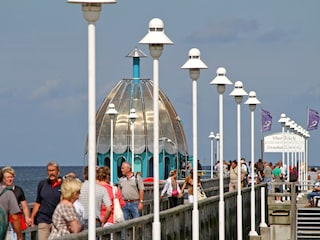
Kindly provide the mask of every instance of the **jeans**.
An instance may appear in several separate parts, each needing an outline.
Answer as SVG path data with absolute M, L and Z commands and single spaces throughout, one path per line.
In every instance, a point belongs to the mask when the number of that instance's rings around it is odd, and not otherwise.
M 263 182 L 267 182 L 268 184 L 268 189 L 270 193 L 272 190 L 272 184 L 271 186 L 272 179 L 270 178 L 266 178 L 266 176 L 263 180 Z
M 126 205 L 122 208 L 124 216 L 124 219 L 127 220 L 132 219 L 130 218 L 135 218 L 140 217 L 140 213 L 138 209 L 138 201 L 134 202 L 129 202 L 125 201 Z
M 311 201 L 313 197 L 318 196 L 320 196 L 320 192 L 311 192 L 307 194 L 307 197 L 308 201 Z

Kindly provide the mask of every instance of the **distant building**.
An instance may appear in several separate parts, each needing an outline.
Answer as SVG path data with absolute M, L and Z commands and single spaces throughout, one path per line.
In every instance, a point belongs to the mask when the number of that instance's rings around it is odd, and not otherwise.
M 110 158 L 111 122 L 110 117 L 106 112 L 110 103 L 114 104 L 115 108 L 118 112 L 114 119 L 113 154 L 114 161 L 113 165 L 114 177 L 113 181 L 116 182 L 121 175 L 120 167 L 122 162 L 125 161 L 132 163 L 132 144 L 131 139 L 132 139 L 129 116 L 130 109 L 135 108 L 136 110 L 137 118 L 134 123 L 134 166 L 135 172 L 141 172 L 143 178 L 149 177 L 153 177 L 153 81 L 149 79 L 140 79 L 140 57 L 147 56 L 140 50 L 136 48 L 126 57 L 133 57 L 133 78 L 121 80 L 111 91 L 100 106 L 96 115 L 96 132 L 97 154 L 97 165 L 102 166 L 106 165 L 110 167 Z M 159 89 L 159 179 L 166 179 L 171 169 L 179 169 L 183 159 L 187 161 L 188 153 L 188 149 L 185 135 L 181 121 L 172 104 L 163 91 Z M 85 153 L 87 155 L 87 143 Z M 159 80 L 164 82 L 164 79 Z

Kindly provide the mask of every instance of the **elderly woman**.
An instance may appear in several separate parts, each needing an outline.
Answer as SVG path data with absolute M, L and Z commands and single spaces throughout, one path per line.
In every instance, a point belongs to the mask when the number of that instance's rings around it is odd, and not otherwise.
M 163 197 L 165 193 L 167 193 L 169 201 L 169 206 L 170 208 L 174 207 L 178 205 L 178 198 L 181 192 L 179 185 L 177 182 L 177 170 L 171 170 L 169 174 L 169 178 L 167 179 L 163 189 L 161 193 L 161 198 Z
M 8 166 L 7 166 L 2 169 L 3 176 L 2 183 L 2 184 L 4 188 L 8 188 L 12 190 L 13 191 L 15 195 L 19 205 L 22 210 L 24 217 L 24 219 L 22 215 L 21 216 L 22 231 L 26 229 L 27 225 L 30 225 L 31 221 L 29 217 L 29 210 L 28 206 L 23 189 L 20 187 L 14 184 L 15 174 L 16 176 L 15 171 L 12 167 Z M 17 238 L 16 234 L 13 230 L 10 223 L 10 230 L 11 240 L 16 240 Z M 9 217 L 9 221 L 11 222 L 12 221 Z
M 72 177 L 66 177 L 63 181 L 61 187 L 61 200 L 57 206 L 53 214 L 52 219 L 52 227 L 51 232 L 48 239 L 52 239 L 71 234 L 72 233 L 77 233 L 81 231 L 81 225 L 78 218 L 76 211 L 73 204 L 79 197 L 81 187 L 82 183 L 79 179 Z

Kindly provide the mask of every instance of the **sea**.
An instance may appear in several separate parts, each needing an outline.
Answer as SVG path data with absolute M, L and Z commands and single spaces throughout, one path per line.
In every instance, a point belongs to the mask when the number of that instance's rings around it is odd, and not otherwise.
M 47 178 L 47 175 L 46 166 L 33 166 L 29 167 L 23 166 L 12 166 L 13 170 L 14 169 L 16 174 L 15 179 L 15 185 L 21 186 L 24 191 L 27 202 L 30 203 L 35 202 L 36 198 L 37 186 L 40 181 Z M 82 174 L 83 166 L 60 166 L 60 173 L 61 177 L 72 171 L 76 174 L 79 179 L 83 180 Z
M 46 166 L 12 166 L 12 167 L 15 171 L 16 174 L 15 179 L 15 184 L 21 187 L 24 191 L 27 202 L 30 203 L 35 202 L 38 183 L 42 180 L 47 178 L 47 175 Z M 83 166 L 60 166 L 60 175 L 61 177 L 72 171 L 76 174 L 79 179 L 83 180 L 82 172 L 83 170 Z M 204 166 L 203 169 L 210 169 L 210 167 Z M 209 175 L 211 174 L 207 173 L 209 177 Z

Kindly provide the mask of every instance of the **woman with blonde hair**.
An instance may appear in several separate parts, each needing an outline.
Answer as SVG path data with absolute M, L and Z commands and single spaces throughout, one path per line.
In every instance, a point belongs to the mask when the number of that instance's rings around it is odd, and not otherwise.
M 3 178 L 2 179 L 2 186 L 5 188 L 12 190 L 16 198 L 20 208 L 22 209 L 20 219 L 22 230 L 26 230 L 27 226 L 31 224 L 31 220 L 29 216 L 29 210 L 28 206 L 23 189 L 19 186 L 15 185 L 14 183 L 15 175 L 16 177 L 15 171 L 12 167 L 8 166 L 7 166 L 2 169 Z M 11 224 L 10 225 L 10 230 L 11 240 L 16 240 L 17 238 L 16 234 L 13 230 Z M 11 223 L 13 219 L 9 218 L 9 222 Z M 23 216 L 22 214 L 23 211 Z
M 81 186 L 82 184 L 80 180 L 74 177 L 66 177 L 63 181 L 61 187 L 61 201 L 57 206 L 53 214 L 52 219 L 52 227 L 49 239 L 52 239 L 71 234 L 72 233 L 77 233 L 81 231 L 81 225 L 78 218 L 76 211 L 73 204 L 79 197 Z
M 181 192 L 179 185 L 177 182 L 177 175 L 178 171 L 175 169 L 176 170 L 171 170 L 169 174 L 169 178 L 167 179 L 163 189 L 160 196 L 161 198 L 163 197 L 165 193 L 167 193 L 169 201 L 169 206 L 170 208 L 174 207 L 178 205 L 178 199 Z

